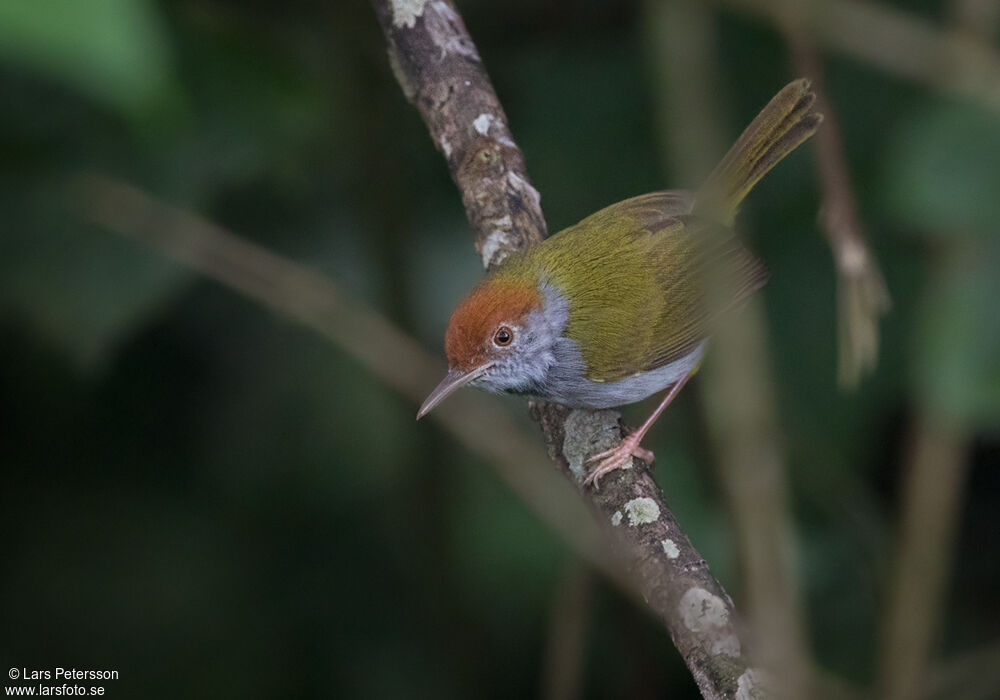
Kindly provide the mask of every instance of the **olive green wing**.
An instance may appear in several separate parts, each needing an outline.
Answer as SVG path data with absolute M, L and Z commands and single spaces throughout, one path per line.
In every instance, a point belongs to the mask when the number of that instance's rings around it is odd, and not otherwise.
M 737 239 L 731 230 L 687 216 L 678 218 L 678 226 L 665 230 L 668 236 L 649 236 L 649 261 L 654 265 L 658 291 L 661 295 L 662 305 L 655 318 L 653 349 L 643 371 L 657 368 L 685 357 L 711 334 L 722 316 L 740 305 L 766 283 L 768 275 L 765 265 Z M 666 237 L 675 239 L 667 243 Z
M 691 194 L 683 191 L 664 191 L 633 198 L 606 208 L 546 241 L 538 249 L 544 269 L 571 302 L 565 334 L 578 342 L 587 366 L 587 379 L 608 383 L 663 366 L 687 356 L 708 336 L 718 316 L 739 303 L 766 282 L 766 272 L 762 264 L 726 229 L 690 217 Z

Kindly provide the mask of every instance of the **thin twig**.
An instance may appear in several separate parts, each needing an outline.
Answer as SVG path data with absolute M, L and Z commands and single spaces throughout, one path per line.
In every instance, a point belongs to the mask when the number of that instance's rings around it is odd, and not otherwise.
M 766 19 L 780 28 L 786 22 L 789 11 L 795 12 L 801 22 L 801 28 L 822 46 L 859 59 L 870 65 L 902 78 L 974 100 L 995 111 L 1000 111 L 1000 55 L 990 46 L 954 32 L 942 31 L 928 21 L 901 10 L 865 0 L 792 0 L 714 0 L 719 4 L 737 11 Z M 959 74 L 941 68 L 957 57 L 966 69 Z
M 818 110 L 824 114 L 824 124 L 815 137 L 819 179 L 823 192 L 823 206 L 820 217 L 832 251 L 837 272 L 838 339 L 838 379 L 843 388 L 854 388 L 865 374 L 872 371 L 877 364 L 879 343 L 879 319 L 891 308 L 891 300 L 876 258 L 867 243 L 858 213 L 837 118 L 826 91 L 821 57 L 810 37 L 789 22 L 786 33 L 797 73 L 810 78 L 817 97 Z
M 497 264 L 506 254 L 539 241 L 546 233 L 538 195 L 528 182 L 522 155 L 513 141 L 502 108 L 492 88 L 474 44 L 450 0 L 372 0 L 389 49 L 389 60 L 406 97 L 419 109 L 438 148 L 444 154 L 476 234 L 477 246 L 487 266 Z M 760 693 L 759 674 L 750 668 L 741 644 L 731 600 L 681 530 L 645 464 L 636 460 L 632 469 L 620 470 L 602 481 L 600 491 L 582 487 L 584 459 L 619 442 L 623 436 L 618 412 L 570 410 L 554 404 L 534 403 L 532 411 L 542 428 L 552 459 L 570 477 L 601 520 L 613 533 L 649 606 L 667 628 L 705 698 L 749 697 L 751 692 Z
M 717 452 L 719 473 L 732 521 L 742 573 L 755 652 L 763 666 L 774 672 L 776 694 L 786 698 L 811 697 L 810 664 L 794 562 L 786 472 L 781 446 L 763 308 L 758 298 L 720 328 L 713 338 L 713 350 L 701 378 L 707 421 Z M 681 179 L 695 183 L 726 150 L 718 114 L 727 114 L 726 106 L 718 104 L 715 69 L 715 10 L 696 0 L 649 2 L 646 25 L 654 32 L 653 69 L 661 74 L 658 93 L 669 98 L 673 137 L 671 153 L 681 166 Z M 687 134 L 701 134 L 697 153 Z

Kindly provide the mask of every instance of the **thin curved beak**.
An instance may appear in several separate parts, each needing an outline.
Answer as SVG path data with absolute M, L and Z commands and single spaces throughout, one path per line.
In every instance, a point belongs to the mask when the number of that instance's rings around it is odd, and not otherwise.
M 466 372 L 454 369 L 450 369 L 444 378 L 428 396 L 418 411 L 417 420 L 421 418 L 455 391 L 479 377 L 490 367 L 488 363 Z

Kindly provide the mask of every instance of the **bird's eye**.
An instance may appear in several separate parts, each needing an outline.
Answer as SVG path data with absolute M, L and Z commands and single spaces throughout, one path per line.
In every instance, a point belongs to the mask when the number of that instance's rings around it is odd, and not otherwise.
M 497 330 L 494 336 L 493 341 L 495 345 L 502 347 L 509 346 L 513 339 L 513 332 L 506 326 L 500 326 Z

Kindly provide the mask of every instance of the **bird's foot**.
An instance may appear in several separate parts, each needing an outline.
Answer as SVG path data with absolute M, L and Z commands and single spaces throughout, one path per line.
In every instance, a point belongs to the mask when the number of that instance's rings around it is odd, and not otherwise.
M 637 432 L 627 437 L 618 445 L 611 449 L 592 456 L 587 460 L 588 464 L 598 462 L 597 466 L 590 472 L 584 481 L 584 486 L 592 483 L 596 491 L 599 487 L 599 479 L 606 474 L 618 469 L 625 468 L 630 464 L 632 457 L 636 457 L 651 465 L 655 459 L 653 452 L 640 446 L 642 436 Z

